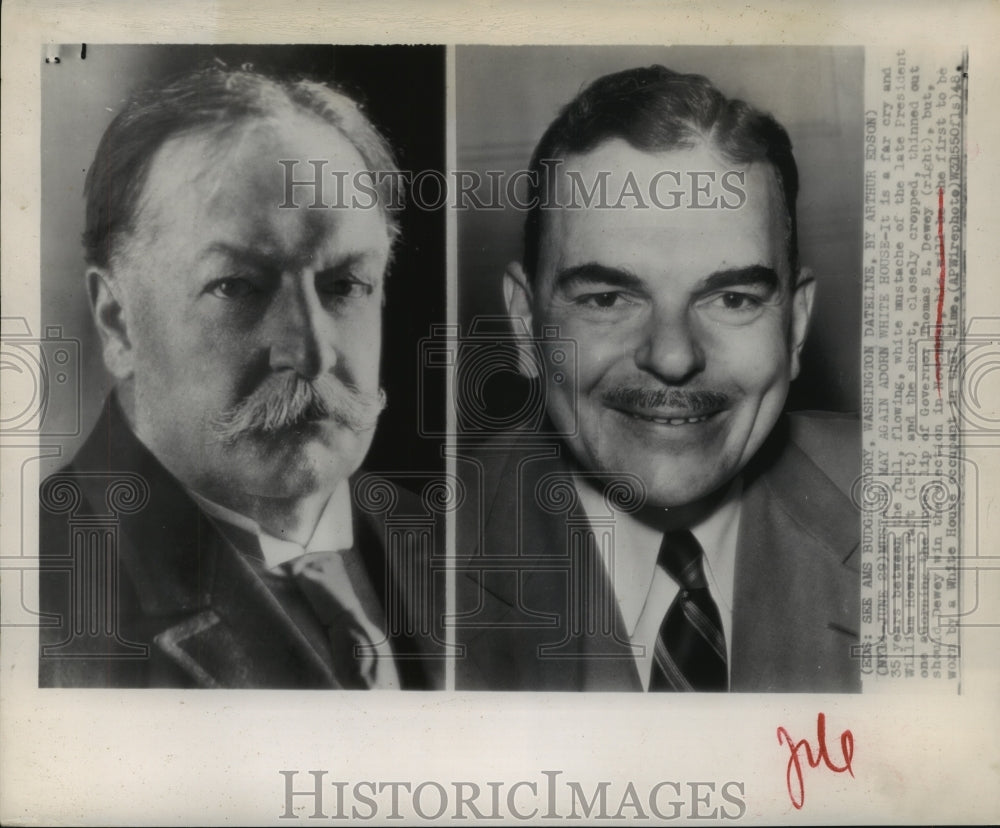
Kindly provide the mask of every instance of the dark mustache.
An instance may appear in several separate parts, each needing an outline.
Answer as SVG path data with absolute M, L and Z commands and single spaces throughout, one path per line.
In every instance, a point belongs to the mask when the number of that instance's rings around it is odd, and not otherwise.
M 728 395 L 719 391 L 672 388 L 661 388 L 651 389 L 620 386 L 603 393 L 601 398 L 604 403 L 611 406 L 647 411 L 660 409 L 673 410 L 679 409 L 696 414 L 720 409 L 726 407 L 729 401 Z
M 385 405 L 385 394 L 381 389 L 376 393 L 366 393 L 326 376 L 307 381 L 291 371 L 269 375 L 249 396 L 215 418 L 213 428 L 216 437 L 226 443 L 231 443 L 248 434 L 273 434 L 309 421 L 331 419 L 354 431 L 365 431 L 373 429 Z

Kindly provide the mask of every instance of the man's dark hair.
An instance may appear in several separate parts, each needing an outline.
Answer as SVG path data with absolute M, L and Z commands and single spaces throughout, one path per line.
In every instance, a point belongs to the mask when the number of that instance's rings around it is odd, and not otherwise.
M 605 75 L 589 85 L 561 110 L 538 143 L 530 164 L 529 210 L 525 226 L 523 267 L 529 279 L 534 280 L 539 257 L 545 196 L 549 191 L 548 172 L 551 162 L 569 155 L 589 152 L 606 140 L 619 137 L 638 150 L 648 152 L 690 148 L 704 142 L 718 149 L 729 162 L 741 164 L 764 160 L 772 166 L 784 198 L 788 221 L 788 257 L 793 279 L 798 269 L 796 210 L 798 174 L 789 137 L 783 127 L 770 115 L 760 112 L 741 100 L 728 99 L 702 75 L 678 73 L 656 64 Z
M 295 111 L 311 113 L 339 131 L 358 151 L 370 171 L 387 173 L 381 182 L 390 182 L 398 170 L 392 149 L 353 99 L 324 83 L 305 79 L 283 80 L 249 68 L 232 69 L 214 65 L 145 87 L 133 94 L 105 131 L 85 181 L 86 227 L 83 238 L 87 264 L 107 268 L 122 239 L 133 231 L 139 202 L 154 154 L 170 139 L 194 132 L 209 131 L 221 135 L 249 119 L 260 117 L 281 117 Z M 382 191 L 380 203 L 392 233 L 397 225 Z

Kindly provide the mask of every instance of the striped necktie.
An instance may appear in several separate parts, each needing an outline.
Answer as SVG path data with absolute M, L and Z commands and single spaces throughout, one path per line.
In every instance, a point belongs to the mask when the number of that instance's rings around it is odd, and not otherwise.
M 667 532 L 659 550 L 658 563 L 680 587 L 679 592 L 668 610 L 660 627 L 656 642 L 649 686 L 650 691 L 727 691 L 728 677 L 725 639 L 719 611 L 709 592 L 702 564 L 703 551 L 690 530 Z

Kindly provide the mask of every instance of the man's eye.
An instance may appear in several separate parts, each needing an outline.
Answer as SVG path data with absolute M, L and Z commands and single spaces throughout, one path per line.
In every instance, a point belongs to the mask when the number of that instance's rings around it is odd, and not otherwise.
M 230 277 L 219 280 L 210 286 L 209 292 L 220 298 L 231 299 L 243 298 L 251 295 L 257 293 L 259 289 L 253 282 L 248 279 L 240 277 Z
M 762 314 L 768 302 L 765 298 L 754 294 L 740 291 L 723 291 L 707 297 L 701 305 L 702 311 L 706 317 L 720 324 L 733 325 L 739 325 L 751 323 Z
M 744 293 L 734 292 L 726 292 L 719 295 L 716 299 L 728 310 L 734 310 L 734 311 L 755 309 L 760 306 L 761 301 L 758 297 Z
M 322 293 L 335 298 L 360 298 L 370 295 L 374 289 L 371 284 L 355 278 L 340 277 L 320 282 L 318 288 Z
M 609 309 L 626 304 L 631 304 L 627 298 L 621 293 L 616 291 L 585 294 L 576 299 L 575 303 L 584 307 L 600 309 Z

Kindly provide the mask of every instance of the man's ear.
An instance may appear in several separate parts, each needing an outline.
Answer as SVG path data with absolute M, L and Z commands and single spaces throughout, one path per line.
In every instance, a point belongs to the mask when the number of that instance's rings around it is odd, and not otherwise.
M 799 272 L 792 298 L 792 313 L 789 348 L 791 360 L 790 371 L 791 379 L 795 379 L 798 375 L 800 370 L 800 355 L 805 342 L 809 327 L 813 305 L 815 289 L 815 280 L 809 268 L 802 268 Z
M 121 288 L 107 268 L 91 267 L 86 272 L 87 291 L 92 313 L 102 344 L 104 362 L 109 372 L 120 382 L 132 376 L 132 347 L 129 335 L 125 309 L 120 296 Z
M 532 378 L 538 376 L 537 359 L 534 350 L 529 343 L 531 338 L 533 319 L 532 305 L 533 301 L 533 290 L 520 262 L 512 262 L 507 266 L 503 279 L 503 290 L 506 308 L 512 329 L 519 342 L 519 369 L 522 374 Z

